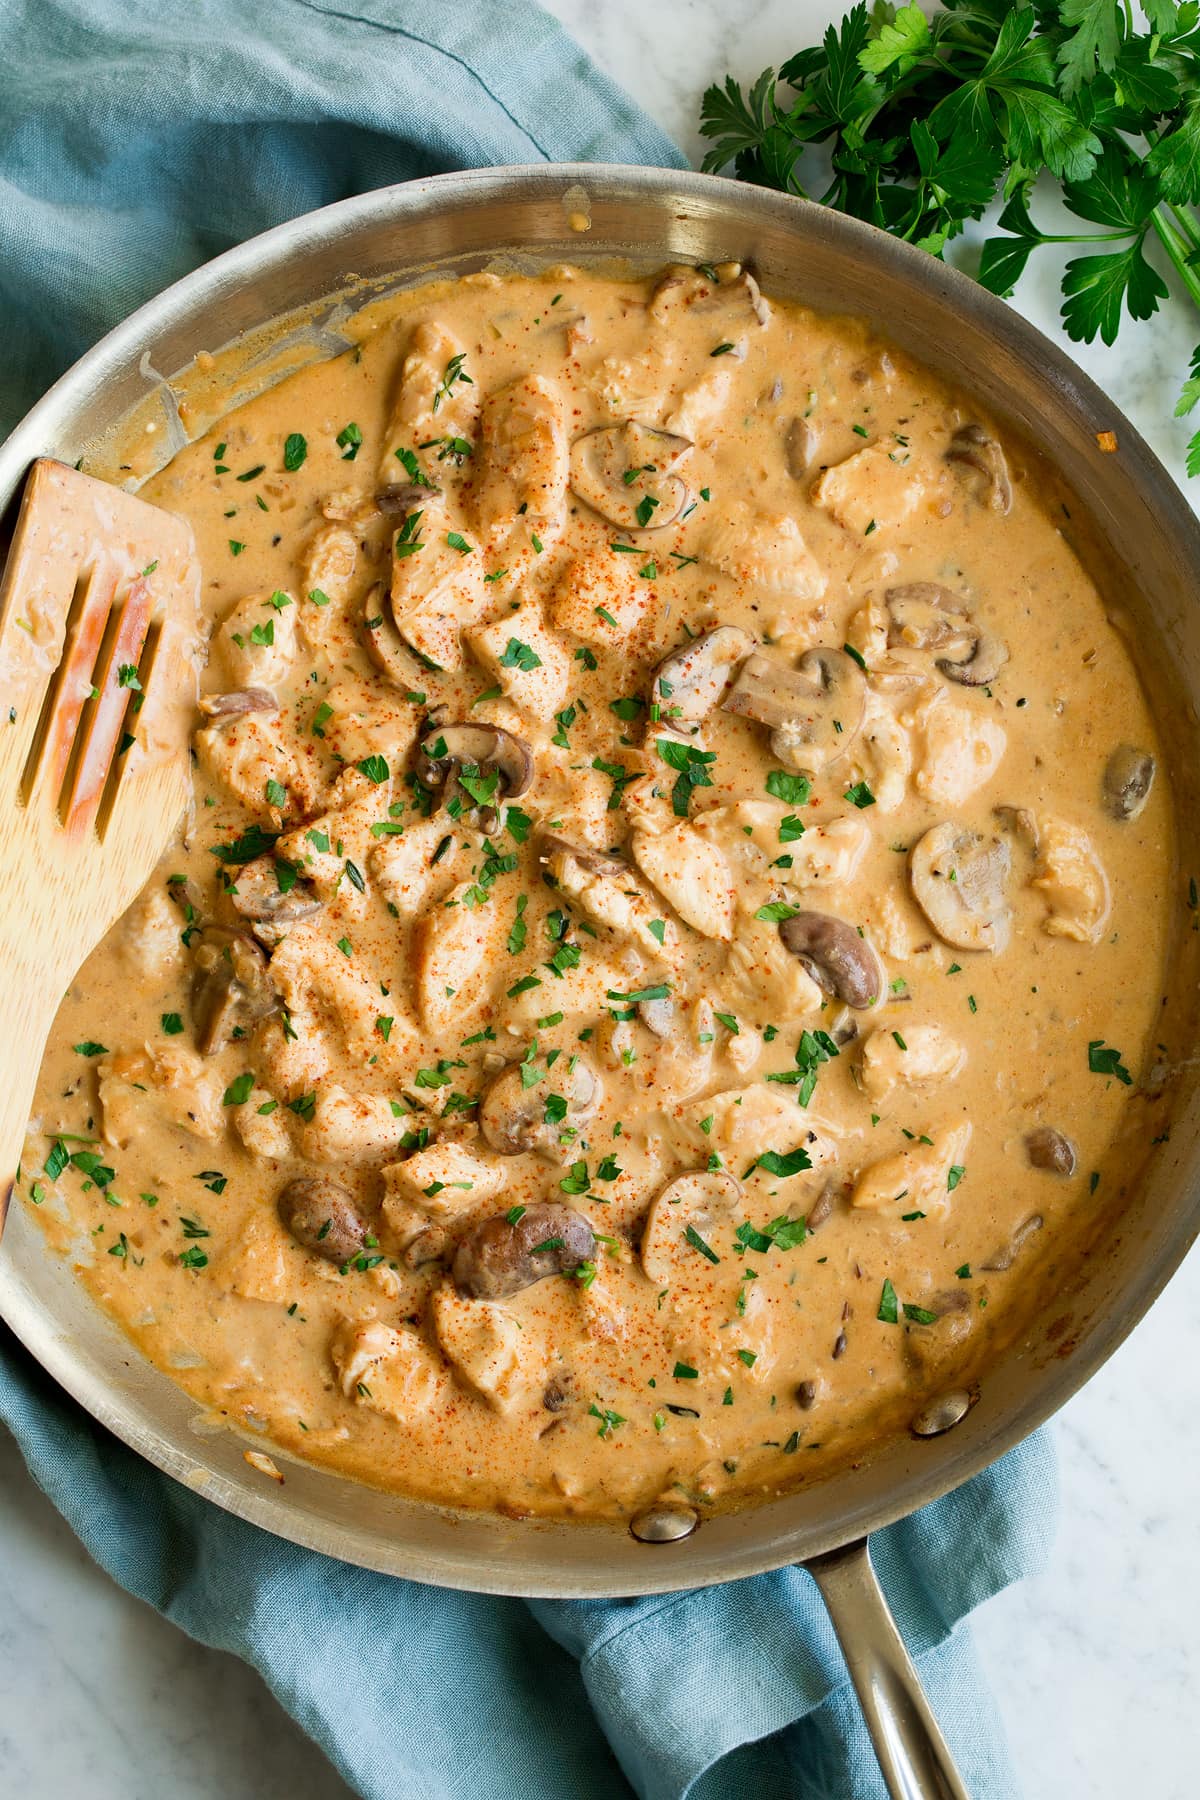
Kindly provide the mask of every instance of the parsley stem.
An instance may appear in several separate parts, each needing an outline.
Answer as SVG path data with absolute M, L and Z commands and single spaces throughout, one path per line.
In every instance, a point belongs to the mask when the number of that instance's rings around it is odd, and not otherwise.
M 1183 285 L 1195 306 L 1200 310 L 1200 275 L 1188 262 L 1190 251 L 1188 241 L 1167 216 L 1165 208 L 1160 205 L 1151 213 L 1150 220 Z

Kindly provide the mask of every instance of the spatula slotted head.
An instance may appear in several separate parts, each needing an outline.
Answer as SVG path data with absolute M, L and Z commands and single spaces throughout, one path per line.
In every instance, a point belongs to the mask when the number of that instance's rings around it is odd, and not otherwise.
M 147 880 L 182 817 L 190 792 L 188 745 L 196 698 L 199 574 L 191 530 L 185 521 L 60 463 L 41 460 L 31 470 L 0 589 L 0 950 L 8 972 L 62 986 Z

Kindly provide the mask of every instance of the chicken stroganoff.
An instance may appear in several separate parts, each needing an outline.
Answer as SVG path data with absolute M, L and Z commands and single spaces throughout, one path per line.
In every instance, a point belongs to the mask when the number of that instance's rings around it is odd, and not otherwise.
M 1173 829 L 1154 722 L 1125 641 L 1081 564 L 1052 482 L 964 398 L 857 324 L 765 298 L 747 270 L 728 264 L 631 279 L 563 267 L 535 276 L 484 273 L 411 290 L 361 315 L 350 351 L 296 373 L 222 419 L 141 490 L 194 525 L 212 634 L 195 737 L 195 808 L 157 875 L 66 994 L 43 1073 L 19 1191 L 103 1307 L 217 1421 L 255 1437 L 254 1465 L 281 1479 L 272 1447 L 415 1497 L 521 1513 L 624 1517 L 659 1498 L 709 1506 L 817 1479 L 974 1374 L 1064 1283 L 1096 1224 L 1136 1179 L 1156 1123 L 1138 1079 L 1151 1062 L 1168 946 Z

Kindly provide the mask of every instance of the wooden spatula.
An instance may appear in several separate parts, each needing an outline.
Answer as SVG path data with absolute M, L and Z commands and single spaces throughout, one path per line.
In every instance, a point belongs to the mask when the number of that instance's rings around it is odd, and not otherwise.
M 46 1040 L 64 989 L 95 945 L 143 887 L 178 826 L 190 795 L 188 744 L 197 692 L 199 572 L 191 529 L 183 520 L 61 463 L 41 459 L 30 472 L 0 588 L 0 1230 L 7 1210 Z

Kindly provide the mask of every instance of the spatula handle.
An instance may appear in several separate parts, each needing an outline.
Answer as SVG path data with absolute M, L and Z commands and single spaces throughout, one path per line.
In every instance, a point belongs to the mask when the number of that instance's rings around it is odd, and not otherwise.
M 27 1132 L 42 1056 L 62 992 L 57 980 L 6 957 L 0 958 L 7 966 L 0 966 L 0 1041 L 5 1053 L 0 1064 L 0 1233 L 4 1227 Z

